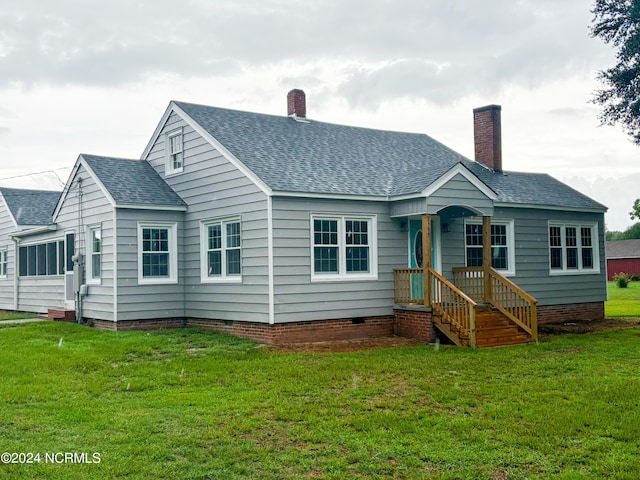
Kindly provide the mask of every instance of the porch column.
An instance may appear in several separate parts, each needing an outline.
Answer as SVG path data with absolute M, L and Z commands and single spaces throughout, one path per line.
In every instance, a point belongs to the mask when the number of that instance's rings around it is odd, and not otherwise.
M 425 307 L 431 307 L 431 289 L 432 281 L 430 272 L 430 268 L 432 263 L 431 252 L 431 216 L 423 213 L 422 218 L 422 238 L 424 287 L 424 303 Z
M 493 299 L 491 283 L 490 271 L 489 271 L 492 265 L 491 244 L 491 216 L 483 216 L 483 268 L 484 290 L 484 303 L 491 303 Z

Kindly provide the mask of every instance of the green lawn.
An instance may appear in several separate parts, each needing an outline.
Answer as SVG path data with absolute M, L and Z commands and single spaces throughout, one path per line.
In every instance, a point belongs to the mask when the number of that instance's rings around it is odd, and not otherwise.
M 615 282 L 608 282 L 608 291 L 609 299 L 605 304 L 605 314 L 607 318 L 628 317 L 640 317 L 640 282 L 630 282 L 627 288 L 618 288 Z
M 0 310 L 0 321 L 9 320 L 19 319 L 34 318 L 39 315 L 35 313 L 21 312 L 5 311 Z
M 309 354 L 279 352 L 228 336 L 195 330 L 170 330 L 150 332 L 103 332 L 65 322 L 0 326 L 0 452 L 40 453 L 40 463 L 0 465 L 0 478 L 94 479 L 113 478 L 216 479 L 538 479 L 636 479 L 640 466 L 638 395 L 640 388 L 640 328 L 578 336 L 547 337 L 538 345 L 481 350 L 429 345 L 335 354 Z M 45 453 L 84 453 L 89 461 L 99 457 L 100 464 L 46 463 Z

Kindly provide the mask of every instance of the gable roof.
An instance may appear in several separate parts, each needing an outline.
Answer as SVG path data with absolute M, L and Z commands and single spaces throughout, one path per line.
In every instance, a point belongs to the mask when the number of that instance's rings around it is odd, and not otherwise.
M 608 241 L 605 243 L 606 257 L 608 259 L 640 258 L 640 239 L 632 239 L 628 240 L 624 240 Z
M 182 102 L 171 102 L 169 109 L 174 106 L 195 122 L 274 191 L 295 193 L 374 196 L 385 198 L 419 194 L 457 164 L 461 164 L 497 194 L 497 203 L 568 208 L 605 212 L 606 207 L 548 175 L 511 172 L 495 172 L 480 164 L 466 158 L 427 135 L 380 130 L 348 126 L 219 108 Z
M 124 159 L 84 154 L 80 156 L 112 198 L 116 207 L 173 207 L 182 209 L 186 208 L 186 204 L 181 198 L 161 177 L 148 162 L 141 160 Z
M 32 226 L 42 226 L 51 224 L 53 212 L 62 192 L 56 191 L 33 190 L 27 189 L 19 189 L 0 187 L 0 192 L 6 203 L 9 210 L 17 225 Z

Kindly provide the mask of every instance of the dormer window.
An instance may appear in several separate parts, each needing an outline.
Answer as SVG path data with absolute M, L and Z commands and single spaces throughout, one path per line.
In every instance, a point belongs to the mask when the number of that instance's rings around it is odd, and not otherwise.
M 183 133 L 181 129 L 167 133 L 166 141 L 166 174 L 168 175 L 181 172 L 183 171 Z

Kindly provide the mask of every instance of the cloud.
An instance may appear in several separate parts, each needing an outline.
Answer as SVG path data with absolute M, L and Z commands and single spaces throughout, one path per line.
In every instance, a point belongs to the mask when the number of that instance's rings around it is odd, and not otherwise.
M 0 9 L 3 32 L 0 37 L 0 87 L 10 84 L 29 86 L 40 83 L 112 86 L 138 82 L 157 75 L 197 76 L 232 75 L 243 69 L 271 65 L 290 60 L 322 62 L 326 58 L 341 59 L 343 68 L 355 64 L 361 65 L 339 89 L 353 99 L 353 91 L 371 87 L 376 91 L 359 102 L 363 103 L 412 94 L 443 101 L 466 92 L 499 88 L 512 81 L 526 81 L 533 85 L 552 74 L 559 75 L 590 65 L 591 47 L 584 51 L 589 4 L 587 0 L 559 2 L 548 0 L 496 0 L 492 2 L 442 2 L 438 0 L 332 0 L 301 2 L 297 0 L 186 0 L 178 5 L 170 0 L 112 0 L 108 2 L 22 0 Z M 453 84 L 453 91 L 443 97 L 443 91 Z

